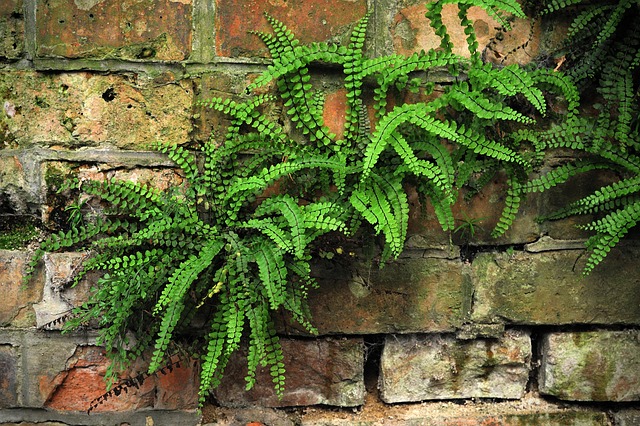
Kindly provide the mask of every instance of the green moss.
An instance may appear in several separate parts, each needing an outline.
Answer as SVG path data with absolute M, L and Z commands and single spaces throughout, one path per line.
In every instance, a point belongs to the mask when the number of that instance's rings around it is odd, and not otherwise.
M 29 222 L 25 223 L 18 223 L 17 225 L 13 226 L 6 230 L 0 230 L 0 249 L 7 250 L 12 250 L 24 247 L 27 245 L 39 235 L 39 230 L 33 223 Z

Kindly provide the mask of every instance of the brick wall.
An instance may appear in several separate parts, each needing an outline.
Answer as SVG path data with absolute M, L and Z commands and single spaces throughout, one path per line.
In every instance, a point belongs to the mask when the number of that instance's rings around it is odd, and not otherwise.
M 574 182 L 562 191 L 530 198 L 512 229 L 497 242 L 487 236 L 499 214 L 504 185 L 498 178 L 487 192 L 459 206 L 457 213 L 484 218 L 476 239 L 481 243 L 472 259 L 459 254 L 468 249 L 461 241 L 456 247 L 428 215 L 413 214 L 410 226 L 411 233 L 404 256 L 381 271 L 360 265 L 318 264 L 321 287 L 310 295 L 311 308 L 320 336 L 312 339 L 284 321 L 280 325 L 287 368 L 287 389 L 281 401 L 274 397 L 267 374 L 251 392 L 244 392 L 242 353 L 230 363 L 227 377 L 203 411 L 204 421 L 218 424 L 321 425 L 374 424 L 557 425 L 640 425 L 640 285 L 634 260 L 640 253 L 632 244 L 613 251 L 604 266 L 585 279 L 579 272 L 584 253 L 574 220 L 539 224 L 533 218 L 571 197 L 584 194 L 609 178 L 604 174 Z M 267 0 L 3 0 L 0 4 L 0 208 L 0 238 L 31 236 L 35 225 L 55 229 L 67 217 L 66 202 L 54 192 L 61 181 L 71 176 L 91 178 L 117 177 L 166 187 L 181 183 L 181 178 L 162 155 L 147 151 L 148 143 L 159 140 L 182 144 L 206 139 L 221 118 L 194 105 L 198 96 L 237 96 L 268 62 L 266 50 L 248 30 L 267 30 L 264 11 L 287 23 L 302 41 L 344 40 L 352 23 L 368 11 L 372 13 L 367 51 L 372 55 L 394 52 L 409 54 L 439 44 L 424 17 L 424 2 L 408 0 Z M 197 373 L 193 365 L 183 365 L 99 406 L 90 417 L 84 413 L 92 399 L 103 393 L 106 359 L 92 331 L 61 335 L 58 324 L 42 327 L 87 298 L 91 277 L 72 290 L 63 283 L 84 256 L 80 253 L 48 254 L 31 285 L 23 287 L 21 279 L 28 258 L 27 239 L 0 252 L 0 425 L 196 424 L 201 417 L 196 408 Z M 480 11 L 473 11 L 480 44 L 488 59 L 499 60 L 529 39 L 527 46 L 508 56 L 508 61 L 523 63 L 546 53 L 563 35 L 538 22 L 515 20 L 513 32 L 497 36 L 496 23 Z M 328 80 L 327 103 L 340 102 L 342 94 Z M 450 24 L 455 43 L 462 48 L 464 33 Z M 325 119 L 341 120 L 340 109 L 328 109 Z M 143 359 L 132 367 L 131 375 L 144 370 Z M 444 16 L 454 22 L 456 11 L 452 6 Z M 369 286 L 357 278 L 370 277 Z

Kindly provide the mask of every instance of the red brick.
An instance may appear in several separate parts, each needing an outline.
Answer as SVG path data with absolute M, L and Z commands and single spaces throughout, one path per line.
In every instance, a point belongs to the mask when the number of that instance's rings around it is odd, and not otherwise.
M 417 4 L 408 6 L 401 9 L 394 18 L 391 29 L 394 47 L 395 51 L 400 54 L 409 55 L 422 50 L 426 51 L 440 47 L 441 40 L 435 33 L 425 15 L 426 9 L 423 1 Z M 442 18 L 454 45 L 453 52 L 462 56 L 470 57 L 463 28 L 457 15 L 458 11 L 456 4 L 448 4 L 443 7 Z M 472 7 L 469 11 L 469 18 L 474 21 L 474 26 L 478 40 L 480 51 L 484 48 L 497 33 L 496 28 L 499 25 L 480 8 Z
M 270 32 L 270 27 L 263 14 L 265 12 L 284 23 L 303 43 L 314 41 L 322 41 L 336 37 L 340 39 L 349 34 L 349 25 L 366 15 L 366 1 L 360 0 L 314 0 L 310 1 L 294 0 L 289 1 L 275 0 L 249 0 L 240 2 L 233 0 L 217 0 L 216 33 L 217 45 L 216 49 L 219 56 L 231 57 L 266 56 L 266 50 L 262 42 L 254 35 L 247 33 L 252 30 Z
M 89 0 L 39 0 L 37 10 L 37 54 L 42 57 L 91 58 L 101 59 L 112 58 L 135 60 L 148 60 L 177 61 L 186 59 L 189 55 L 191 43 L 192 11 L 191 0 L 105 0 L 101 1 Z
M 155 409 L 178 410 L 197 409 L 198 401 L 199 377 L 199 372 L 193 362 L 189 363 L 181 363 L 166 374 L 158 374 L 156 381 L 157 385 Z
M 94 399 L 102 395 L 107 391 L 104 379 L 105 372 L 109 362 L 104 353 L 104 349 L 96 346 L 79 346 L 74 354 L 67 362 L 65 370 L 61 372 L 52 380 L 47 375 L 39 377 L 41 391 L 48 394 L 45 404 L 46 408 L 63 411 L 87 411 Z M 113 395 L 95 409 L 94 412 L 111 411 L 126 411 L 153 406 L 154 390 L 154 380 L 146 380 L 139 389 L 132 387 L 128 388 L 127 393 L 122 393 L 120 397 Z

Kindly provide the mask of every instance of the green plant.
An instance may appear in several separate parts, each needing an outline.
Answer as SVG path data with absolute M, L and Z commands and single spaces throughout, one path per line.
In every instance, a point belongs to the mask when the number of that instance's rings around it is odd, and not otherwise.
M 563 64 L 567 69 L 567 73 L 583 90 L 584 104 L 591 103 L 597 113 L 569 114 L 565 122 L 551 127 L 548 131 L 521 135 L 543 150 L 567 148 L 576 151 L 575 159 L 533 180 L 522 187 L 523 192 L 540 192 L 565 182 L 572 177 L 592 170 L 603 169 L 617 171 L 619 178 L 617 182 L 603 187 L 583 198 L 570 203 L 560 210 L 540 219 L 554 220 L 576 215 L 595 215 L 594 220 L 581 228 L 596 233 L 587 240 L 586 246 L 590 253 L 584 269 L 585 275 L 591 272 L 640 219 L 640 97 L 638 91 L 640 72 L 640 35 L 636 27 L 640 17 L 640 2 L 628 0 L 596 2 L 575 1 L 561 2 L 549 1 L 546 12 L 562 10 L 568 7 L 578 8 L 578 14 L 570 26 L 567 59 Z
M 368 16 L 356 23 L 347 46 L 324 43 L 300 44 L 284 24 L 267 15 L 274 33 L 256 33 L 268 47 L 274 63 L 248 88 L 248 94 L 274 81 L 278 94 L 261 94 L 242 99 L 210 98 L 199 103 L 231 118 L 223 141 L 211 140 L 195 150 L 164 144 L 157 146 L 181 169 L 188 186 L 166 192 L 124 181 L 70 182 L 68 188 L 80 185 L 84 193 L 105 200 L 111 207 L 107 214 L 70 231 L 52 235 L 37 252 L 31 267 L 44 252 L 71 247 L 89 248 L 93 253 L 76 282 L 89 270 L 106 271 L 96 285 L 91 300 L 77 310 L 66 326 L 71 329 L 98 318 L 102 342 L 114 361 L 111 376 L 149 348 L 153 351 L 148 373 L 159 370 L 182 333 L 195 333 L 199 339 L 186 350 L 201 361 L 201 401 L 210 389 L 218 385 L 231 354 L 238 349 L 245 336 L 248 347 L 247 389 L 253 387 L 257 366 L 269 366 L 277 394 L 283 393 L 285 366 L 272 315 L 282 309 L 313 334 L 306 298 L 308 289 L 316 285 L 309 269 L 315 243 L 323 234 L 381 234 L 380 264 L 401 254 L 406 236 L 409 206 L 405 185 L 413 185 L 432 203 L 444 231 L 454 231 L 453 205 L 459 187 L 471 181 L 486 182 L 482 175 L 506 171 L 511 187 L 517 188 L 540 153 L 522 149 L 510 131 L 533 123 L 535 119 L 517 109 L 523 102 L 539 114 L 547 111 L 542 89 L 562 90 L 571 97 L 570 85 L 560 74 L 542 70 L 528 72 L 516 66 L 497 68 L 481 62 L 467 11 L 472 4 L 480 4 L 501 20 L 501 10 L 522 15 L 517 2 L 510 1 L 460 2 L 460 18 L 467 31 L 471 60 L 454 55 L 440 16 L 440 3 L 429 3 L 427 13 L 442 41 L 442 49 L 405 57 L 398 55 L 368 58 L 363 54 Z M 324 94 L 314 86 L 310 64 L 321 63 L 340 67 L 344 75 L 346 121 L 341 135 L 333 135 L 323 121 Z M 435 85 L 424 77 L 431 71 L 448 67 L 456 78 L 433 98 Z M 282 102 L 287 125 L 263 112 L 264 104 Z M 512 196 L 495 232 L 504 233 L 513 218 Z M 425 100 L 409 104 L 398 101 L 406 91 L 421 93 Z M 191 327 L 194 317 L 207 323 L 204 333 Z M 367 107 L 365 94 L 373 93 L 373 105 Z M 133 331 L 138 340 L 129 342 L 126 331 Z M 500 143 L 495 128 L 501 126 Z M 370 122 L 369 108 L 376 118 Z

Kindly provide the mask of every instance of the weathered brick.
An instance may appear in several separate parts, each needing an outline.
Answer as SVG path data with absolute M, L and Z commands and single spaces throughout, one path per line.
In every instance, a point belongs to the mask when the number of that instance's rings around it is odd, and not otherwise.
M 198 405 L 199 375 L 199 370 L 194 363 L 187 363 L 183 362 L 176 366 L 173 366 L 171 370 L 166 370 L 167 374 L 158 374 L 156 380 L 156 392 L 154 408 L 165 410 L 181 410 L 196 409 Z
M 41 382 L 41 392 L 44 387 L 48 390 L 44 405 L 46 408 L 62 411 L 87 411 L 94 399 L 102 395 L 107 391 L 104 376 L 109 362 L 104 353 L 104 349 L 97 346 L 78 346 L 70 357 L 65 361 L 64 368 L 55 375 L 47 385 Z M 113 395 L 95 409 L 95 412 L 112 411 L 128 411 L 153 406 L 154 396 L 154 380 L 144 382 L 139 388 L 129 387 L 126 394 L 121 397 Z
M 453 331 L 463 323 L 470 308 L 472 291 L 467 266 L 456 260 L 437 258 L 402 258 L 386 265 L 381 269 L 376 265 L 356 265 L 344 268 L 339 262 L 319 264 L 314 275 L 318 277 L 319 288 L 310 291 L 309 302 L 313 323 L 321 334 L 352 334 L 401 333 L 436 331 Z M 286 325 L 285 331 L 295 332 L 295 325 Z
M 365 391 L 364 384 L 364 347 L 362 339 L 352 338 L 328 339 L 306 340 L 281 339 L 286 371 L 286 383 L 283 398 L 278 399 L 273 388 L 268 368 L 263 368 L 258 371 L 256 384 L 252 390 L 245 392 L 246 360 L 246 352 L 241 356 L 233 355 L 226 369 L 222 383 L 214 392 L 217 402 L 223 406 L 237 407 L 259 405 L 265 407 L 299 406 L 321 404 L 339 406 L 357 406 L 363 404 Z
M 636 279 L 635 260 L 638 256 L 638 249 L 627 247 L 612 250 L 605 261 L 588 276 L 582 274 L 585 256 L 584 250 L 567 250 L 536 253 L 484 253 L 475 258 L 473 263 L 475 295 L 472 319 L 477 322 L 486 323 L 503 322 L 521 324 L 640 324 L 640 307 L 637 296 L 640 291 L 640 283 Z
M 191 0 L 98 0 L 37 0 L 37 54 L 41 57 L 51 57 L 140 60 L 181 61 L 189 56 L 191 44 L 192 8 Z
M 157 141 L 181 144 L 189 140 L 191 121 L 192 87 L 189 81 L 176 81 L 172 74 L 166 74 L 154 79 L 141 76 L 105 75 L 81 73 L 44 74 L 26 71 L 0 73 L 0 102 L 11 105 L 14 115 L 3 118 L 4 134 L 0 143 L 25 147 L 33 145 L 61 147 L 102 146 L 129 149 L 148 149 L 151 143 Z
M 379 386 L 382 400 L 387 403 L 440 399 L 477 398 L 492 398 L 515 399 L 520 398 L 524 395 L 529 373 L 531 354 L 531 341 L 528 333 L 519 331 L 509 330 L 499 339 L 480 339 L 472 341 L 460 341 L 449 335 L 417 335 L 387 336 L 381 359 Z
M 640 401 L 640 330 L 612 331 L 599 330 L 601 331 L 583 332 L 552 333 L 545 336 L 542 343 L 542 360 L 539 380 L 540 392 L 563 400 L 580 401 Z
M 414 2 L 404 2 L 405 4 L 395 16 L 392 23 L 391 32 L 393 40 L 394 50 L 399 54 L 410 55 L 421 50 L 427 51 L 439 47 L 441 40 L 430 26 L 429 21 L 425 16 L 426 11 L 424 2 L 419 2 L 415 4 L 406 4 Z M 470 57 L 466 42 L 466 36 L 457 14 L 458 10 L 456 4 L 448 4 L 443 7 L 442 18 L 454 45 L 454 53 L 463 56 Z M 483 10 L 477 7 L 472 7 L 469 11 L 469 18 L 473 21 L 479 45 L 479 51 L 483 50 L 497 33 L 498 24 Z
M 70 280 L 80 267 L 83 260 L 87 257 L 86 253 L 69 252 L 71 253 L 49 253 L 44 256 L 44 263 L 45 277 L 41 301 L 33 306 L 36 314 L 36 324 L 38 328 L 45 327 L 50 330 L 62 328 L 63 322 L 55 322 L 55 320 L 62 318 L 74 308 L 88 300 L 89 283 L 85 281 L 74 287 L 70 287 Z
M 297 37 L 303 43 L 332 39 L 343 42 L 348 40 L 352 23 L 363 17 L 366 13 L 366 1 L 360 0 L 322 0 L 304 1 L 298 0 L 288 1 L 254 0 L 239 2 L 232 0 L 217 0 L 216 33 L 216 49 L 218 56 L 235 57 L 265 56 L 267 51 L 260 39 L 248 31 L 257 31 L 272 32 L 263 14 L 266 13 L 283 22 Z
M 23 0 L 3 0 L 0 5 L 0 58 L 17 59 L 22 56 L 24 49 L 24 29 Z
M 591 171 L 578 176 L 574 177 L 558 187 L 552 188 L 539 195 L 539 202 L 535 209 L 536 215 L 543 216 L 549 215 L 565 207 L 570 203 L 586 196 L 590 195 L 601 187 L 608 185 L 618 180 L 618 177 L 611 171 Z M 578 216 L 572 216 L 561 220 L 545 221 L 540 225 L 540 232 L 553 238 L 558 239 L 565 239 L 588 238 L 593 233 L 578 228 L 577 225 L 583 225 L 589 223 L 594 217 L 590 215 L 580 215 Z M 571 153 L 564 152 L 569 157 Z
M 0 157 L 0 214 L 27 214 L 32 212 L 30 206 L 38 203 L 37 189 L 34 188 L 33 182 L 30 182 L 29 169 L 25 170 L 25 166 L 19 157 L 13 156 Z
M 0 409 L 5 408 L 13 407 L 18 405 L 18 394 L 20 370 L 19 363 L 19 357 L 17 349 L 11 345 L 0 344 Z
M 138 183 L 164 192 L 170 188 L 179 188 L 184 182 L 184 177 L 174 168 L 165 167 L 147 168 L 138 167 L 125 161 L 114 159 L 109 162 L 109 157 L 106 153 L 100 163 L 88 163 L 49 161 L 43 162 L 41 173 L 44 178 L 46 190 L 45 196 L 46 200 L 42 208 L 42 219 L 51 229 L 68 229 L 70 216 L 69 206 L 81 204 L 81 213 L 86 214 L 97 214 L 105 208 L 96 197 L 91 198 L 83 197 L 79 199 L 71 196 L 69 192 L 58 193 L 61 184 L 71 179 L 104 181 L 113 179 Z
M 0 250 L 0 301 L 0 326 L 15 325 L 27 326 L 32 325 L 30 321 L 24 318 L 31 309 L 31 306 L 41 298 L 42 292 L 42 288 L 37 279 L 32 280 L 29 284 L 23 285 L 23 274 L 25 266 L 28 261 L 27 254 L 23 252 L 17 251 Z M 15 324 L 15 322 L 20 322 L 20 324 Z

